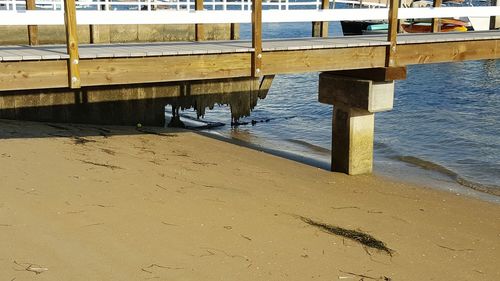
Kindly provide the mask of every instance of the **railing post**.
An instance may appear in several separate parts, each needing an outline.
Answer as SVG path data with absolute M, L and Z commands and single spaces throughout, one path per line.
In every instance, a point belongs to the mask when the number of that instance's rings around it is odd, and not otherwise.
M 252 55 L 252 76 L 257 77 L 261 76 L 262 54 L 262 0 L 252 0 L 252 47 L 254 51 Z
M 441 27 L 439 18 L 433 18 L 432 21 L 432 33 L 436 33 L 441 31 Z M 434 8 L 439 7 L 441 7 L 442 3 L 442 0 L 434 0 L 433 6 Z
M 491 16 L 490 19 L 490 30 L 495 30 L 499 28 L 500 28 L 500 16 Z M 500 6 L 500 1 L 496 0 L 491 0 L 491 6 Z
M 204 29 L 202 24 L 195 24 L 195 40 L 198 41 L 203 41 L 204 39 Z M 204 5 L 203 0 L 195 0 L 195 10 L 198 11 L 203 11 L 204 9 Z
M 397 34 L 399 26 L 398 17 L 398 9 L 400 4 L 400 0 L 390 0 L 388 20 L 389 25 L 388 32 L 388 37 L 387 39 L 390 44 L 387 49 L 386 54 L 385 66 L 388 67 L 395 66 L 396 64 L 395 59 L 397 43 Z
M 69 56 L 68 63 L 68 71 L 69 87 L 74 89 L 82 87 L 81 86 L 79 63 L 78 40 L 77 36 L 76 13 L 75 0 L 64 0 L 64 14 L 65 22 L 66 38 L 67 52 Z
M 315 37 L 328 37 L 328 22 L 313 22 L 312 27 L 312 36 Z M 322 0 L 322 4 L 321 8 L 322 10 L 326 10 L 329 9 L 329 0 Z M 334 4 L 332 5 L 335 5 L 335 1 Z
M 29 45 L 34 46 L 32 45 L 37 45 L 39 44 L 38 35 L 38 26 L 34 25 L 28 25 L 28 35 Z M 26 10 L 36 10 L 36 7 L 35 0 L 26 0 Z

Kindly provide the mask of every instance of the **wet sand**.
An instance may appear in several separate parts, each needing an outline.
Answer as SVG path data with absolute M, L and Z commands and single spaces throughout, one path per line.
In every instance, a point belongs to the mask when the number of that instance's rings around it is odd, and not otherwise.
M 0 280 L 310 280 L 500 280 L 500 205 L 419 186 L 391 181 L 377 176 L 348 177 L 187 131 L 145 128 L 86 126 L 19 122 L 0 120 Z M 300 217 L 368 234 L 384 242 L 393 254 L 363 246 L 356 241 L 330 233 L 306 223 Z

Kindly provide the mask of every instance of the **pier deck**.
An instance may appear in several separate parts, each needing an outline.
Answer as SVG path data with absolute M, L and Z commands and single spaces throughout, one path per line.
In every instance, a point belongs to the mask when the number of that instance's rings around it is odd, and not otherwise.
M 241 40 L 232 41 L 150 43 L 142 44 L 135 43 L 100 45 L 80 45 L 79 49 L 82 86 L 102 86 L 106 85 L 241 77 L 251 76 L 251 58 L 253 50 L 250 41 Z M 267 40 L 262 42 L 262 75 L 383 67 L 388 43 L 386 35 L 364 35 L 364 36 Z M 500 31 L 481 31 L 479 32 L 427 34 L 402 34 L 397 37 L 396 67 L 414 64 L 500 58 Z M 67 62 L 68 56 L 65 45 L 36 46 L 15 45 L 17 46 L 0 46 L 0 91 L 67 87 Z
M 162 56 L 241 53 L 248 53 L 253 51 L 250 40 L 234 40 L 230 41 L 182 42 L 144 43 L 103 44 L 99 45 L 89 44 L 79 46 L 80 58 L 84 59 Z M 389 45 L 385 35 L 364 35 L 362 36 L 354 36 L 323 38 L 272 39 L 263 41 L 263 52 L 323 49 L 350 48 L 373 46 L 385 46 Z M 40 46 L 16 45 L 14 46 L 0 46 L 0 61 L 17 61 L 46 60 L 69 59 L 65 45 L 48 45 Z M 399 35 L 397 42 L 400 45 L 469 41 L 484 40 L 500 40 L 500 32 L 494 31 L 480 31 L 480 32 L 428 34 L 405 34 Z

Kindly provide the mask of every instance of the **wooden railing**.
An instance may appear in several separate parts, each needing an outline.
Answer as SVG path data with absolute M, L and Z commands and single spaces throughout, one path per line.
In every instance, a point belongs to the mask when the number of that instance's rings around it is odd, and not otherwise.
M 199 10 L 200 7 L 197 0 L 171 0 L 167 1 L 159 0 L 126 0 L 128 1 L 106 0 L 95 1 L 87 0 L 81 0 L 76 3 L 77 10 L 91 10 L 102 11 L 125 10 L 134 10 L 138 11 L 142 10 L 151 11 L 160 9 L 167 10 L 186 10 L 190 11 Z M 373 0 L 281 0 L 277 1 L 265 1 L 262 5 L 264 10 L 318 10 L 325 7 L 325 1 L 334 5 L 339 4 L 348 7 L 362 7 L 369 8 L 386 7 L 386 0 L 377 1 Z M 250 12 L 252 1 L 248 0 L 204 0 L 202 9 L 207 10 L 246 10 Z M 36 0 L 36 4 L 40 9 L 49 10 L 63 10 L 63 0 Z M 25 10 L 25 0 L 0 0 L 0 10 Z

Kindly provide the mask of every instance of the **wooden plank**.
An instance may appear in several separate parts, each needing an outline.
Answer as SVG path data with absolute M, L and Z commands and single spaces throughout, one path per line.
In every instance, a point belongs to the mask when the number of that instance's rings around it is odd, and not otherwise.
M 392 67 L 370 68 L 366 69 L 344 70 L 336 71 L 331 73 L 335 75 L 354 77 L 361 79 L 371 80 L 377 82 L 387 82 L 397 80 L 406 80 L 407 70 L 405 66 L 400 67 Z
M 469 60 L 496 59 L 500 59 L 500 40 L 480 40 L 478 41 L 446 42 L 439 43 L 398 45 L 398 52 L 396 55 L 396 61 L 398 66 L 401 66 L 413 64 L 421 64 L 447 62 L 455 62 Z
M 252 47 L 254 51 L 252 55 L 252 76 L 257 77 L 261 76 L 262 60 L 262 0 L 252 0 Z
M 322 22 L 313 22 L 312 25 L 312 37 L 328 37 L 328 24 L 327 20 Z M 329 0 L 322 0 L 321 10 L 325 10 L 329 9 Z
M 262 67 L 264 75 L 271 74 L 297 73 L 308 72 L 327 71 L 364 68 L 384 67 L 385 63 L 385 58 L 386 46 L 372 46 L 370 47 L 344 48 L 326 49 L 320 49 L 293 51 L 286 51 L 264 52 L 264 58 Z
M 29 45 L 33 46 L 39 44 L 38 35 L 38 26 L 34 25 L 28 25 L 28 37 Z M 35 0 L 26 0 L 26 10 L 36 10 Z
M 36 89 L 53 88 L 60 88 L 68 86 L 67 75 L 67 64 L 65 60 L 55 60 L 53 61 L 32 61 L 10 62 L 4 62 L 0 63 L 0 91 Z
M 68 63 L 68 76 L 69 84 L 68 82 L 70 88 L 81 88 L 81 82 L 79 66 L 78 39 L 77 35 L 76 16 L 75 0 L 64 0 L 64 11 L 66 36 L 66 40 L 67 52 L 69 56 Z
M 388 19 L 389 25 L 387 41 L 391 44 L 387 47 L 385 67 L 395 66 L 395 60 L 397 40 L 397 35 L 399 26 L 398 17 L 398 9 L 400 4 L 400 0 L 390 0 L 389 7 L 389 12 Z
M 439 18 L 433 18 L 432 21 L 432 33 L 436 33 L 441 31 L 440 21 Z M 433 5 L 433 7 L 441 7 L 442 3 L 442 0 L 434 0 Z
M 82 81 L 82 86 L 107 85 L 158 82 L 209 79 L 240 77 L 247 77 L 251 76 L 251 53 L 237 53 L 235 54 L 203 55 L 171 56 L 161 57 L 127 58 L 102 59 L 86 60 L 80 60 L 80 66 Z
M 201 24 L 195 24 L 195 40 L 197 41 L 201 41 L 205 40 L 204 37 L 204 26 Z M 198 11 L 203 11 L 204 9 L 204 0 L 195 0 L 195 10 Z

